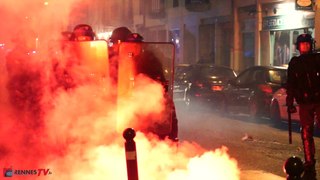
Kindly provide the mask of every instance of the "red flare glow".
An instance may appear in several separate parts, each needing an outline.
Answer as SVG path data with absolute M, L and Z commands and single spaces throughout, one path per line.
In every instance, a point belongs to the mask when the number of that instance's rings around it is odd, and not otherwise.
M 143 76 L 136 78 L 136 92 L 133 99 L 122 99 L 120 106 L 116 105 L 114 97 L 116 88 L 105 88 L 98 84 L 88 83 L 85 76 L 88 72 L 83 67 L 71 69 L 74 77 L 81 84 L 70 90 L 59 88 L 52 90 L 55 85 L 54 74 L 51 60 L 58 56 L 56 52 L 61 51 L 60 46 L 56 41 L 66 24 L 70 23 L 70 14 L 73 19 L 77 19 L 81 13 L 71 14 L 76 11 L 70 10 L 76 4 L 81 8 L 84 2 L 55 0 L 45 5 L 40 0 L 24 1 L 1 0 L 0 15 L 3 19 L 0 32 L 0 43 L 8 41 L 7 53 L 19 47 L 10 58 L 18 61 L 11 61 L 10 66 L 6 66 L 4 56 L 0 55 L 0 71 L 2 75 L 0 81 L 0 168 L 11 168 L 15 170 L 35 170 L 44 169 L 40 173 L 51 172 L 47 175 L 41 174 L 37 179 L 56 179 L 67 180 L 74 179 L 78 180 L 85 179 L 126 179 L 126 163 L 122 131 L 130 125 L 140 127 L 146 124 L 138 118 L 144 115 L 158 116 L 164 108 L 163 90 L 162 86 Z M 137 147 L 139 177 L 141 180 L 146 179 L 161 180 L 166 179 L 170 180 L 213 179 L 239 179 L 240 172 L 237 166 L 237 161 L 229 157 L 226 146 L 215 150 L 207 150 L 194 143 L 183 141 L 178 145 L 168 140 L 159 141 L 154 135 L 142 133 L 138 131 L 135 140 Z M 34 175 L 20 175 L 14 174 L 14 179 L 35 179 Z M 33 55 L 28 54 L 29 50 L 37 48 L 37 53 Z M 121 122 L 115 122 L 121 114 Z M 20 78 L 33 76 L 27 80 Z M 25 49 L 19 46 L 25 44 Z M 19 99 L 12 100 L 13 96 Z M 20 101 L 25 102 L 19 105 Z M 35 41 L 37 37 L 40 41 Z

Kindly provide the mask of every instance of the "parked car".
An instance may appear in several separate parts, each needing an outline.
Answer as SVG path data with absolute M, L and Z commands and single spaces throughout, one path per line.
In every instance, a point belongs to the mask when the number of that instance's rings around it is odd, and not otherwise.
M 192 65 L 192 69 L 189 73 L 187 78 L 189 85 L 186 90 L 186 99 L 185 101 L 188 108 L 193 109 L 201 106 L 202 105 L 207 106 L 209 102 L 209 105 L 218 105 L 222 98 L 221 92 L 224 88 L 228 81 L 235 78 L 236 74 L 234 70 L 230 68 L 225 66 L 221 66 L 210 64 L 196 64 Z
M 270 117 L 270 107 L 271 101 L 273 97 L 274 92 L 281 88 L 282 84 L 286 82 L 287 71 L 287 67 L 267 66 L 252 66 L 241 72 L 235 79 L 231 80 L 223 91 L 224 99 L 221 105 L 221 111 L 223 114 L 227 114 L 231 112 L 242 113 L 250 115 L 250 117 L 254 118 L 259 117 Z
M 278 89 L 273 95 L 271 102 L 270 109 L 270 119 L 277 123 L 277 122 L 286 121 L 288 120 L 288 116 L 286 102 L 286 89 L 287 88 L 283 87 L 279 89 Z M 291 120 L 294 121 L 299 122 L 299 107 L 295 101 L 294 104 L 295 105 L 297 109 L 297 113 L 292 113 L 291 116 Z
M 188 76 L 189 78 L 188 74 L 190 71 L 192 67 L 191 64 L 179 64 L 175 66 L 174 73 L 174 81 L 173 98 L 176 104 L 177 103 L 183 103 L 184 105 L 186 98 L 186 90 L 189 85 Z

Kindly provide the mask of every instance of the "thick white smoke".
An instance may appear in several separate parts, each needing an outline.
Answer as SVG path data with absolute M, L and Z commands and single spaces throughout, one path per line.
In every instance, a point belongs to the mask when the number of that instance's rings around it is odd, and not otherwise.
M 0 50 L 0 86 L 0 168 L 11 168 L 15 170 L 50 169 L 51 174 L 39 176 L 45 179 L 80 179 L 127 179 L 124 140 L 122 136 L 122 131 L 117 124 L 118 112 L 124 113 L 125 121 L 138 122 L 141 115 L 152 113 L 156 114 L 164 108 L 163 90 L 161 85 L 145 77 L 138 77 L 136 83 L 137 87 L 134 99 L 122 102 L 122 106 L 118 106 L 114 97 L 116 87 L 107 88 L 87 80 L 88 72 L 84 67 L 71 69 L 74 79 L 78 80 L 76 86 L 67 90 L 62 87 L 56 87 L 57 82 L 53 66 L 55 60 L 60 57 L 61 45 L 60 47 L 61 32 L 66 30 L 70 22 L 76 22 L 84 16 L 81 10 L 85 9 L 87 2 L 76 0 L 65 1 L 59 0 L 44 1 L 40 0 L 29 1 L 23 0 L 14 1 L 10 0 L 1 0 L 0 5 L 1 28 L 0 33 L 0 44 L 5 44 L 5 48 Z M 139 177 L 143 180 L 152 179 L 156 180 L 171 179 L 215 179 L 239 179 L 239 172 L 236 161 L 228 156 L 226 147 L 212 151 L 203 149 L 195 143 L 182 142 L 178 145 L 168 140 L 159 141 L 154 135 L 137 132 L 136 142 L 137 148 Z M 34 175 L 13 175 L 17 178 L 28 179 L 35 179 Z

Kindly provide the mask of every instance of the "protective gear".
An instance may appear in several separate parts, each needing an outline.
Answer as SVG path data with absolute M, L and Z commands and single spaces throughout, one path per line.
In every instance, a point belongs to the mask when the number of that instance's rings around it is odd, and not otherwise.
M 304 169 L 303 161 L 298 157 L 294 156 L 293 156 L 289 158 L 288 158 L 285 163 L 283 167 L 284 172 L 287 174 L 287 179 L 301 179 L 301 174 L 303 173 Z
M 287 81 L 287 97 L 286 102 L 288 107 L 288 111 L 292 107 L 294 99 L 299 105 L 299 111 L 301 130 L 301 138 L 304 149 L 305 162 L 304 165 L 305 169 L 303 179 L 313 180 L 316 176 L 315 165 L 315 146 L 313 136 L 315 114 L 320 114 L 320 80 L 319 76 L 320 70 L 320 57 L 318 53 L 312 53 L 312 47 L 308 53 L 305 49 L 301 53 L 300 44 L 306 43 L 309 45 L 313 45 L 313 40 L 310 34 L 302 34 L 297 39 L 297 47 L 300 52 L 300 56 L 292 58 L 289 63 Z
M 179 141 L 178 134 L 178 121 L 176 113 L 175 105 L 173 101 L 171 99 L 172 106 L 172 110 L 171 108 L 172 114 L 172 129 L 170 134 L 169 135 L 169 139 L 170 139 L 175 142 L 178 142 Z
M 95 36 L 96 36 L 91 26 L 86 24 L 80 24 L 76 26 L 75 27 L 72 33 L 70 40 L 75 41 L 90 41 L 95 40 Z
M 311 35 L 309 34 L 302 34 L 298 36 L 296 42 L 296 49 L 300 51 L 300 53 L 302 49 L 301 48 L 301 43 L 305 42 L 309 43 L 310 47 L 310 48 L 309 52 L 311 53 L 313 51 L 314 41 Z
M 301 131 L 301 135 L 302 141 L 304 148 L 305 163 L 304 164 L 304 172 L 303 179 L 305 179 L 312 180 L 316 178 L 315 164 L 316 162 L 314 155 L 315 157 L 315 146 L 313 136 L 313 126 L 302 126 Z
M 287 80 L 287 93 L 286 102 L 287 106 L 293 105 L 294 98 L 298 104 L 320 103 L 320 77 L 319 75 L 320 71 L 319 66 L 320 68 L 320 54 L 314 53 L 309 54 L 303 54 L 298 57 L 293 57 L 289 63 L 289 66 L 287 72 L 288 73 Z
M 135 67 L 136 73 L 141 74 L 147 75 L 150 78 L 162 84 L 165 92 L 168 93 L 168 81 L 165 76 L 162 62 L 161 61 L 155 54 L 154 52 L 146 50 L 146 51 L 137 56 L 135 62 L 136 62 Z M 167 100 L 167 104 L 170 104 L 172 117 L 172 128 L 170 134 L 168 135 L 170 140 L 175 141 L 179 141 L 178 136 L 178 121 L 176 113 L 175 105 L 173 101 L 169 96 L 164 96 Z
M 148 115 L 141 114 L 140 122 L 148 122 L 148 124 L 144 123 L 141 124 L 137 123 L 135 128 L 144 132 L 153 133 L 161 139 L 165 139 L 167 138 L 175 142 L 178 141 L 178 121 L 174 101 L 173 103 L 172 92 L 170 87 L 172 84 L 173 76 L 172 72 L 174 59 L 174 47 L 170 44 L 154 43 L 146 42 L 142 43 L 138 42 L 131 42 L 125 41 L 114 47 L 119 49 L 117 76 L 118 76 L 117 81 L 119 98 L 122 98 L 134 93 L 135 87 L 142 86 L 139 79 L 148 77 L 154 83 L 161 84 L 163 88 L 162 95 L 164 99 L 163 106 L 164 104 L 164 109 L 161 113 L 161 120 L 158 116 Z M 134 33 L 129 35 L 135 36 Z M 164 51 L 168 54 L 163 54 Z M 133 79 L 135 82 L 131 83 Z
M 138 33 L 132 33 L 130 34 L 129 34 L 126 40 L 126 42 L 143 42 L 143 37 Z
M 127 37 L 132 33 L 127 27 L 119 27 L 115 29 L 114 29 L 110 38 L 109 37 L 109 42 L 113 43 L 117 43 L 126 41 Z
M 297 111 L 296 107 L 292 105 L 288 106 L 287 107 L 287 112 L 292 113 L 296 113 Z
M 119 54 L 118 44 L 121 42 L 125 42 L 127 38 L 132 32 L 126 27 L 119 27 L 115 29 L 114 29 L 111 36 L 108 41 L 109 49 L 109 59 L 113 59 L 111 58 Z

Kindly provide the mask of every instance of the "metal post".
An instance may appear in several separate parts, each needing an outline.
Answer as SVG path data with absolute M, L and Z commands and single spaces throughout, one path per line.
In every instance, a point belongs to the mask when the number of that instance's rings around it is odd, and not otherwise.
M 128 180 L 138 180 L 138 169 L 137 162 L 136 145 L 134 140 L 133 140 L 136 134 L 133 128 L 128 128 L 123 132 L 123 136 L 125 139 L 126 140 L 125 145 L 126 158 L 127 170 Z
M 320 17 L 320 0 L 315 0 L 314 3 L 315 1 L 314 9 L 315 13 L 314 28 L 315 26 L 314 31 L 314 37 L 316 42 L 315 47 L 316 45 L 315 49 L 318 50 L 320 49 L 320 21 L 319 23 Z
M 289 135 L 288 133 L 289 137 L 289 144 L 292 144 L 292 125 L 291 112 L 288 111 L 288 131 Z

